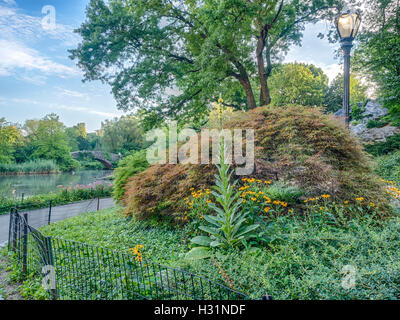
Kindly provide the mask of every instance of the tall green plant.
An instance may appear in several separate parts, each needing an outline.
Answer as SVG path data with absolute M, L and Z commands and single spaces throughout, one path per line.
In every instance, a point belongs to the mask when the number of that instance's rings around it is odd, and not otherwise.
M 232 172 L 229 165 L 225 163 L 224 149 L 224 142 L 222 140 L 220 158 L 220 163 L 217 167 L 219 173 L 215 175 L 216 183 L 211 194 L 215 197 L 215 203 L 209 203 L 208 205 L 215 213 L 215 215 L 205 215 L 204 218 L 206 224 L 199 226 L 200 230 L 208 234 L 207 236 L 197 236 L 190 241 L 198 246 L 189 251 L 185 258 L 192 259 L 207 258 L 210 254 L 209 249 L 218 247 L 227 248 L 237 247 L 244 243 L 248 240 L 256 236 L 255 231 L 259 226 L 258 224 L 249 224 L 248 219 L 249 212 L 241 210 L 242 201 L 240 198 L 240 193 L 234 189 L 238 181 L 231 182 Z

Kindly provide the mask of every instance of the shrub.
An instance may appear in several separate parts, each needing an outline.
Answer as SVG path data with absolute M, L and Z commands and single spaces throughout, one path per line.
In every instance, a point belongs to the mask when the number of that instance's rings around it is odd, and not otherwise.
M 387 138 L 385 142 L 381 142 L 373 144 L 367 145 L 365 146 L 365 150 L 371 154 L 375 156 L 379 156 L 388 154 L 392 152 L 396 151 L 400 149 L 400 134 L 396 134 Z
M 361 143 L 349 133 L 341 121 L 330 115 L 323 114 L 320 109 L 295 106 L 271 108 L 258 108 L 245 113 L 236 112 L 230 121 L 224 124 L 224 128 L 251 128 L 255 129 L 256 153 L 254 179 L 277 181 L 301 190 L 308 196 L 330 194 L 334 200 L 341 202 L 361 197 L 373 202 L 379 207 L 382 216 L 389 214 L 388 199 L 378 179 L 374 174 L 371 159 L 363 150 Z M 190 195 L 190 188 L 203 189 L 209 188 L 214 182 L 213 175 L 215 171 L 212 165 L 175 165 L 167 164 L 153 166 L 129 179 L 126 185 L 126 192 L 123 198 L 127 214 L 133 214 L 140 219 L 155 217 L 182 220 L 186 209 L 183 198 Z
M 116 200 L 121 200 L 123 195 L 125 191 L 125 186 L 129 178 L 140 172 L 144 171 L 149 165 L 146 159 L 146 151 L 145 150 L 141 151 L 134 152 L 119 161 L 118 166 L 114 171 L 114 190 L 113 195 Z
M 370 120 L 366 125 L 366 126 L 368 129 L 373 128 L 379 128 L 383 127 L 388 124 L 388 121 L 382 119 L 378 119 L 376 120 Z

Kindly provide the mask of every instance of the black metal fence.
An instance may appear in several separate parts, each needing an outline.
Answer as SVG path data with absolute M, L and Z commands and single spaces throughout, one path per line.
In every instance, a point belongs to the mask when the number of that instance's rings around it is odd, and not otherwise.
M 74 300 L 130 300 L 135 299 L 184 300 L 246 300 L 250 297 L 210 280 L 183 270 L 171 268 L 146 260 L 140 259 L 132 254 L 117 251 L 78 242 L 51 237 L 47 237 L 28 224 L 29 214 L 21 214 L 14 207 L 10 214 L 9 239 L 9 250 L 14 253 L 16 263 L 21 269 L 25 277 L 32 276 L 42 280 L 51 299 Z

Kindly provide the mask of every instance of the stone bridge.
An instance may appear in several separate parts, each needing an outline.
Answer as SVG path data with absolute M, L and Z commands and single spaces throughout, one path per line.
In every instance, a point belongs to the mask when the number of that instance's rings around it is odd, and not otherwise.
M 102 151 L 88 151 L 85 150 L 81 151 L 71 152 L 71 156 L 76 159 L 77 159 L 81 156 L 90 156 L 95 160 L 99 161 L 109 169 L 111 169 L 113 165 L 113 162 L 119 161 L 122 157 L 120 154 L 108 153 L 106 157 L 106 154 Z

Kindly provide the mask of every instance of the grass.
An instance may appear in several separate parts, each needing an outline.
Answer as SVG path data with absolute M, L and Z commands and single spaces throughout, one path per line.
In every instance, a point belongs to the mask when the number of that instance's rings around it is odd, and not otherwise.
M 17 163 L 9 164 L 0 163 L 0 174 L 6 175 L 7 174 L 24 174 L 47 173 L 54 173 L 59 172 L 59 168 L 53 160 L 34 160 L 36 161 L 31 161 L 23 163 L 15 164 Z
M 42 228 L 47 235 L 84 242 L 125 252 L 138 244 L 144 245 L 143 258 L 169 266 L 184 268 L 222 283 L 232 282 L 235 289 L 256 298 L 260 298 L 266 291 L 277 299 L 400 299 L 400 217 L 396 216 L 390 219 L 377 224 L 374 217 L 368 216 L 353 219 L 341 226 L 334 225 L 323 216 L 317 215 L 301 219 L 289 216 L 276 218 L 266 225 L 270 236 L 268 244 L 257 252 L 233 251 L 216 253 L 212 259 L 202 260 L 195 262 L 184 260 L 184 254 L 189 250 L 188 239 L 184 229 L 176 229 L 172 227 L 131 220 L 121 215 L 116 208 L 93 213 L 89 213 Z M 347 277 L 342 272 L 347 265 L 355 267 L 355 287 L 351 289 L 344 289 L 341 284 Z

